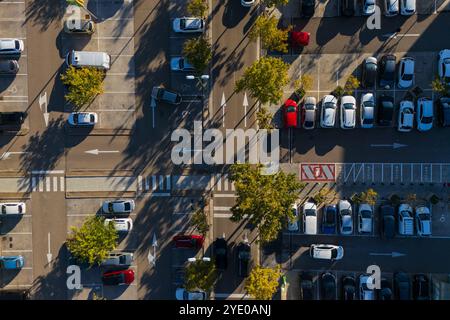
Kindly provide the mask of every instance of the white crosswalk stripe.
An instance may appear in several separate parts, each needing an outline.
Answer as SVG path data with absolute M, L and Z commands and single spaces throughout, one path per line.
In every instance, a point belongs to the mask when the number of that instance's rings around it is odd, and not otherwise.
M 160 193 L 165 193 L 170 192 L 171 188 L 171 175 L 153 175 L 145 177 L 141 176 L 138 176 L 138 190 L 142 190 L 142 192 L 147 193 L 149 192 L 157 194 Z
M 37 174 L 32 174 L 30 181 L 30 188 L 31 192 L 65 192 L 65 176 L 48 176 Z
M 230 180 L 230 178 L 229 174 L 214 174 L 216 175 L 212 175 L 212 190 L 216 192 L 233 192 L 235 191 L 235 187 L 234 183 Z

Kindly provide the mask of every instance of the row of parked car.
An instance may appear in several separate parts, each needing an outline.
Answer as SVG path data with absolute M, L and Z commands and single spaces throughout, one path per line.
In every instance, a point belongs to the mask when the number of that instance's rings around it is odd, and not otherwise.
M 408 203 L 402 203 L 396 209 L 393 205 L 387 204 L 380 206 L 379 211 L 381 223 L 381 236 L 388 239 L 394 237 L 396 233 L 396 224 L 399 235 L 414 235 L 415 229 L 419 236 L 430 236 L 432 233 L 432 220 L 431 213 L 428 207 L 421 205 L 416 206 L 415 209 Z M 351 204 L 348 200 L 341 200 L 336 204 L 328 204 L 323 207 L 322 212 L 322 219 L 321 232 L 324 234 L 335 234 L 337 229 L 341 235 L 351 235 L 354 231 L 354 219 L 353 208 Z M 318 233 L 318 211 L 317 206 L 314 202 L 308 201 L 300 208 L 297 204 L 293 204 L 292 209 L 294 219 L 288 221 L 287 230 L 291 232 L 298 232 L 302 228 L 305 235 L 314 235 Z M 357 230 L 359 234 L 372 234 L 374 223 L 374 210 L 372 206 L 366 203 L 362 203 L 357 206 L 356 221 Z M 302 211 L 300 220 L 300 209 Z

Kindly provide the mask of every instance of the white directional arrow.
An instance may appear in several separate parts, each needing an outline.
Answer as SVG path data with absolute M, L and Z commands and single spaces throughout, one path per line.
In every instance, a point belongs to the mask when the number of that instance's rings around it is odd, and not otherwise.
M 396 252 L 392 252 L 390 253 L 371 253 L 368 255 L 375 256 L 391 256 L 393 258 L 405 256 L 407 255 L 402 253 Z
M 398 33 L 394 32 L 396 33 L 390 33 L 382 35 L 383 37 L 387 37 L 389 39 L 397 39 L 397 37 L 418 37 L 421 35 L 419 34 L 404 34 Z
M 243 102 L 244 112 L 244 126 L 247 127 L 247 108 L 249 105 L 247 95 L 245 91 L 244 96 Z
M 119 153 L 119 151 L 117 150 L 112 150 L 106 151 L 108 150 L 103 151 L 96 149 L 92 149 L 94 150 L 89 150 L 84 152 L 90 154 L 94 155 L 103 154 Z
M 225 126 L 225 114 L 226 100 L 224 92 L 223 93 L 221 101 L 222 115 L 223 120 L 222 118 L 222 124 L 224 128 Z
M 39 104 L 41 111 L 42 112 L 43 112 L 44 119 L 46 127 L 48 126 L 49 114 L 47 110 L 47 95 L 45 91 L 44 94 L 39 96 Z
M 372 144 L 369 146 L 374 147 L 387 147 L 391 148 L 396 149 L 404 147 L 407 147 L 407 145 L 398 143 L 394 143 L 392 144 Z
M 48 235 L 48 248 L 47 259 L 48 263 L 50 263 L 52 259 L 52 255 L 51 250 L 50 240 L 51 236 L 49 232 Z
M 27 154 L 30 152 L 5 152 L 0 156 L 0 160 L 5 160 L 10 159 L 8 158 L 12 155 L 19 154 Z
M 156 264 L 156 248 L 158 244 L 157 242 L 156 235 L 154 232 L 152 243 L 153 250 L 153 254 L 152 255 L 152 251 L 150 248 L 149 250 L 147 258 L 148 258 L 149 264 L 155 266 Z
M 150 107 L 152 108 L 152 128 L 156 127 L 155 126 L 155 113 L 156 101 L 152 96 L 151 101 Z

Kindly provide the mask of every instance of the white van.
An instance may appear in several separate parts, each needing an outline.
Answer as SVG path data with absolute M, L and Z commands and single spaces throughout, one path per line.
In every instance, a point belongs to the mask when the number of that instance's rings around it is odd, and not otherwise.
M 66 62 L 67 66 L 82 67 L 95 67 L 100 69 L 109 70 L 110 68 L 110 62 L 111 60 L 110 55 L 104 52 L 100 52 L 78 51 L 72 50 L 67 54 L 66 58 Z

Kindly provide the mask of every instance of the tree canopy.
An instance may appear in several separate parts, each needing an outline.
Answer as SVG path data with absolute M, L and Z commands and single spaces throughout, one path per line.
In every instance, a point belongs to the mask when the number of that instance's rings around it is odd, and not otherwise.
M 251 272 L 246 280 L 245 289 L 249 295 L 258 300 L 271 300 L 273 296 L 276 292 L 278 288 L 279 284 L 279 279 L 281 275 L 281 270 L 279 265 L 275 268 L 264 268 L 260 266 L 256 266 Z
M 194 262 L 190 262 L 187 267 L 185 273 L 185 286 L 186 290 L 190 291 L 198 289 L 208 292 L 212 289 L 217 279 L 217 273 L 214 262 L 210 261 L 197 260 Z
M 208 5 L 207 1 L 203 0 L 191 0 L 188 4 L 187 9 L 188 13 L 193 16 L 197 17 L 201 17 L 203 18 L 207 16 L 208 9 Z
M 183 56 L 187 59 L 189 63 L 193 65 L 195 69 L 198 74 L 202 73 L 207 67 L 212 58 L 212 50 L 211 45 L 203 36 L 191 39 L 190 39 L 185 42 L 183 48 Z
M 288 52 L 288 40 L 290 28 L 283 30 L 278 28 L 279 19 L 273 16 L 269 16 L 265 14 L 258 16 L 249 34 L 249 40 L 255 41 L 260 38 L 263 49 L 279 51 L 279 52 L 286 53 Z

